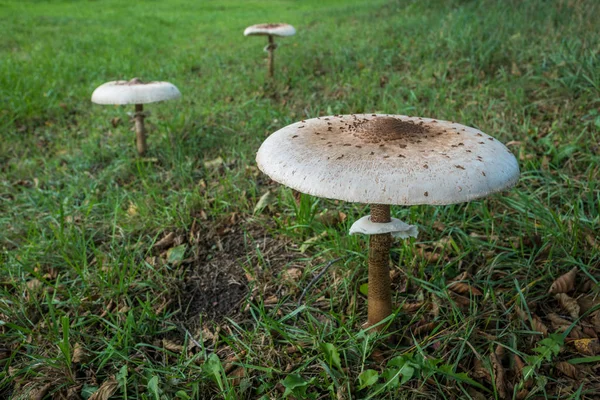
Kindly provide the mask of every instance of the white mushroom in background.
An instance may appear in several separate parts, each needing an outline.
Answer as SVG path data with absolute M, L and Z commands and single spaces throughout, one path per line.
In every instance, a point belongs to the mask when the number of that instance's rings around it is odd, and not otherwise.
M 147 114 L 143 110 L 143 104 L 156 102 L 180 98 L 182 93 L 172 84 L 168 82 L 143 82 L 138 78 L 134 78 L 129 81 L 114 81 L 105 83 L 95 89 L 91 97 L 91 101 L 98 104 L 107 104 L 118 105 L 135 104 L 135 112 L 134 116 L 137 145 L 137 150 L 140 155 L 144 155 L 147 149 L 146 140 L 146 133 L 144 125 L 144 120 Z
M 260 24 L 251 26 L 245 29 L 244 34 L 246 36 L 253 36 L 257 35 L 264 36 L 268 36 L 268 43 L 264 50 L 268 52 L 268 76 L 273 78 L 274 72 L 274 50 L 278 47 L 274 42 L 274 36 L 285 37 L 295 35 L 296 31 L 294 27 L 291 25 L 283 23 L 272 23 L 270 24 Z
M 417 228 L 390 217 L 390 205 L 413 205 L 420 204 L 441 205 L 470 201 L 511 187 L 518 181 L 519 169 L 516 159 L 502 143 L 477 129 L 451 122 L 397 115 L 362 114 L 321 117 L 295 123 L 283 128 L 269 136 L 260 147 L 256 159 L 259 168 L 274 180 L 301 192 L 319 197 L 371 204 L 371 215 L 360 219 L 350 228 L 350 233 L 370 234 L 368 300 L 368 322 L 370 326 L 378 324 L 392 313 L 391 288 L 388 263 L 392 237 L 417 237 Z

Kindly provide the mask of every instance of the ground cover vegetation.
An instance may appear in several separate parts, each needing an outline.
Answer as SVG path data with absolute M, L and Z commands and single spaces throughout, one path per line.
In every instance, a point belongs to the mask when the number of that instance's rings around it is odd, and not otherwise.
M 594 398 L 600 389 L 599 313 L 600 129 L 600 4 L 595 0 L 517 1 L 233 1 L 4 1 L 0 6 L 0 398 L 24 399 L 353 398 Z M 393 215 L 420 228 L 420 238 L 394 242 L 390 263 L 396 316 L 383 333 L 365 332 L 366 238 L 346 234 L 351 223 L 369 211 L 364 206 L 295 195 L 258 172 L 253 156 L 266 135 L 292 122 L 320 115 L 363 112 L 429 116 L 475 126 L 506 143 L 519 160 L 522 176 L 515 190 L 483 200 L 452 206 L 393 207 Z M 182 100 L 148 107 L 148 154 L 138 158 L 126 108 L 94 105 L 88 100 L 94 88 L 107 80 L 135 78 L 172 81 L 182 92 Z M 274 82 L 266 83 L 262 45 L 241 35 L 246 26 L 264 22 L 287 22 L 297 27 L 297 35 L 279 43 Z

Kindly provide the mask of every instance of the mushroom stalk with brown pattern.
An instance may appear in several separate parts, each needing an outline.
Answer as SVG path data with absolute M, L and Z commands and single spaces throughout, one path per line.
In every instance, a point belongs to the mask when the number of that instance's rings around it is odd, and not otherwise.
M 389 265 L 389 256 L 393 237 L 417 237 L 417 228 L 391 217 L 390 204 L 411 205 L 420 204 L 441 205 L 470 201 L 511 187 L 518 180 L 519 168 L 515 158 L 502 143 L 474 128 L 451 122 L 397 115 L 358 115 L 340 115 L 316 118 L 295 123 L 279 130 L 264 141 L 257 154 L 257 166 L 272 179 L 300 192 L 315 196 L 371 205 L 371 215 L 359 219 L 351 227 L 350 234 L 359 233 L 370 235 L 368 266 L 368 325 L 378 330 L 383 328 L 382 321 L 389 317 L 393 311 Z

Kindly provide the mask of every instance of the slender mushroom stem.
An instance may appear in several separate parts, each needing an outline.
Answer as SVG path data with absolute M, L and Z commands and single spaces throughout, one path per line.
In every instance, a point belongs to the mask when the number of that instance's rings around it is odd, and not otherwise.
M 368 325 L 372 326 L 377 324 L 390 315 L 392 311 L 391 292 L 391 282 L 389 272 L 389 262 L 391 243 L 392 241 L 390 232 L 383 234 L 375 234 L 370 236 L 369 254 L 368 263 Z M 389 205 L 371 204 L 371 221 L 375 223 L 387 223 L 391 221 Z M 381 325 L 374 329 L 381 330 Z
M 268 35 L 268 44 L 267 48 L 268 54 L 268 78 L 272 78 L 274 74 L 274 51 L 276 47 L 274 43 L 274 40 L 273 35 Z
M 144 120 L 145 116 L 143 112 L 143 104 L 136 104 L 135 107 L 135 115 L 134 115 L 136 136 L 138 155 L 143 156 L 147 150 L 146 139 L 146 133 L 144 124 Z

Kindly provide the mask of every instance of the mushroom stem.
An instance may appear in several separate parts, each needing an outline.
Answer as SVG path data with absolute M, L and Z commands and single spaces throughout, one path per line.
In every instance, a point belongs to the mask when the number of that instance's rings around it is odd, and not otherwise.
M 135 113 L 134 118 L 135 122 L 136 140 L 138 153 L 141 157 L 144 155 L 147 149 L 146 140 L 146 133 L 144 123 L 144 119 L 145 117 L 143 111 L 143 104 L 135 104 Z
M 392 239 L 390 233 L 376 234 L 370 236 L 369 254 L 368 263 L 368 326 L 374 326 L 390 315 L 392 311 L 391 290 L 391 282 L 389 272 L 389 257 Z M 390 214 L 390 205 L 371 204 L 371 221 L 374 223 L 387 223 L 391 221 Z M 374 329 L 381 330 L 383 326 L 379 326 Z
M 274 74 L 274 52 L 275 48 L 273 35 L 268 35 L 268 44 L 267 48 L 268 52 L 268 78 L 272 78 Z

